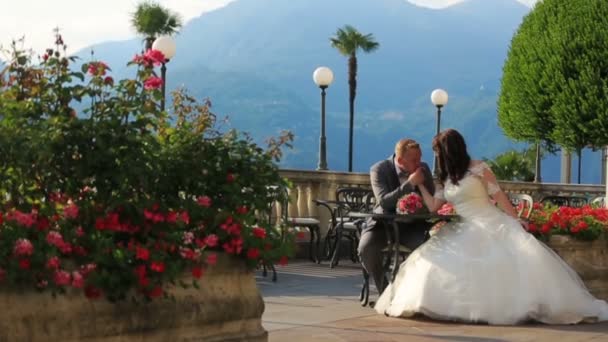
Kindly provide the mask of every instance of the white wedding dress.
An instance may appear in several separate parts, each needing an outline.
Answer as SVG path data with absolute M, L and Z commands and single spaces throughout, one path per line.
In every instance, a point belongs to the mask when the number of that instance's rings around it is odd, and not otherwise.
M 376 312 L 395 317 L 410 317 L 417 312 L 436 319 L 509 325 L 531 320 L 552 324 L 571 324 L 583 321 L 597 321 L 608 320 L 608 305 L 605 301 L 594 298 L 588 291 L 576 273 L 549 248 L 523 229 L 519 222 L 492 204 L 488 195 L 500 190 L 486 164 L 481 162 L 473 166 L 457 186 L 447 181 L 444 189 L 439 189 L 436 196 L 452 203 L 461 220 L 446 224 L 424 244 L 414 251 L 401 265 L 394 282 L 385 289 L 375 306 Z M 490 181 L 483 174 L 491 174 Z

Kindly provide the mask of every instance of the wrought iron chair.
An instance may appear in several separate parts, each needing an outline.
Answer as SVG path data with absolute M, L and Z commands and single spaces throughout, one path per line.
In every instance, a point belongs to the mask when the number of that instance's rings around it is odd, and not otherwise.
M 511 202 L 515 207 L 518 213 L 518 216 L 523 219 L 529 219 L 531 215 L 533 208 L 534 203 L 533 199 L 530 195 L 517 193 L 509 193 L 508 196 Z
M 353 187 L 345 187 L 336 189 L 336 208 L 330 209 L 332 216 L 332 222 L 329 227 L 324 242 L 324 253 L 326 258 L 331 258 L 330 267 L 333 268 L 338 264 L 343 240 L 346 239 L 350 242 L 350 252 L 352 262 L 358 262 L 357 248 L 364 219 L 351 217 L 351 213 L 371 212 L 375 202 L 375 198 L 372 190 L 367 188 Z
M 605 197 L 603 196 L 599 196 L 594 198 L 593 198 L 590 203 L 591 205 L 599 207 L 604 207 L 605 205 Z
M 550 203 L 559 206 L 581 207 L 588 204 L 588 198 L 580 196 L 572 196 L 554 195 L 550 195 L 542 198 L 540 203 Z

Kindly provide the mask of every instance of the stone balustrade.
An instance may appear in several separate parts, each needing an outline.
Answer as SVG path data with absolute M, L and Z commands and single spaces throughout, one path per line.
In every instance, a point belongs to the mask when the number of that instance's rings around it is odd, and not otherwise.
M 290 192 L 290 205 L 287 212 L 290 217 L 311 217 L 318 218 L 322 223 L 322 234 L 326 231 L 330 213 L 322 207 L 317 207 L 313 200 L 318 199 L 334 200 L 336 188 L 348 186 L 361 187 L 371 187 L 368 173 L 355 173 L 328 171 L 321 171 L 282 169 L 280 172 L 281 176 L 291 181 L 293 186 Z M 606 189 L 604 185 L 541 183 L 501 181 L 500 185 L 504 191 L 508 192 L 529 194 L 537 201 L 547 195 L 578 195 L 592 198 L 605 195 Z

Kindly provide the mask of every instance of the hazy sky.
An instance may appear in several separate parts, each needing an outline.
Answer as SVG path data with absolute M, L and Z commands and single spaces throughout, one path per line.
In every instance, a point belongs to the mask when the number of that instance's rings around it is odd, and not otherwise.
M 12 40 L 25 36 L 25 47 L 32 48 L 40 54 L 46 47 L 52 46 L 53 40 L 53 28 L 59 27 L 70 52 L 74 52 L 79 49 L 92 44 L 110 40 L 122 40 L 132 38 L 136 35 L 130 25 L 129 18 L 139 0 L 105 0 L 101 1 L 81 0 L 0 0 L 2 4 L 0 14 L 0 46 L 7 47 Z M 234 0 L 159 0 L 161 4 L 179 13 L 185 22 L 201 13 L 221 7 Z M 405 0 L 424 7 L 438 8 L 445 7 L 464 0 Z M 516 0 L 531 6 L 536 0 Z M 0 58 L 6 57 L 0 54 Z

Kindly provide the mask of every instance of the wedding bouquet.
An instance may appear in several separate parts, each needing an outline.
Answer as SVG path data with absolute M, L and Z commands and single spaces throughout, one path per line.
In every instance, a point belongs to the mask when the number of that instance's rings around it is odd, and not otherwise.
M 396 209 L 398 214 L 415 214 L 423 212 L 425 209 L 423 202 L 422 197 L 416 193 L 410 193 L 405 195 L 398 200 Z
M 446 203 L 442 205 L 442 207 L 437 210 L 437 214 L 442 215 L 452 215 L 456 214 L 456 211 L 454 207 L 449 203 Z

